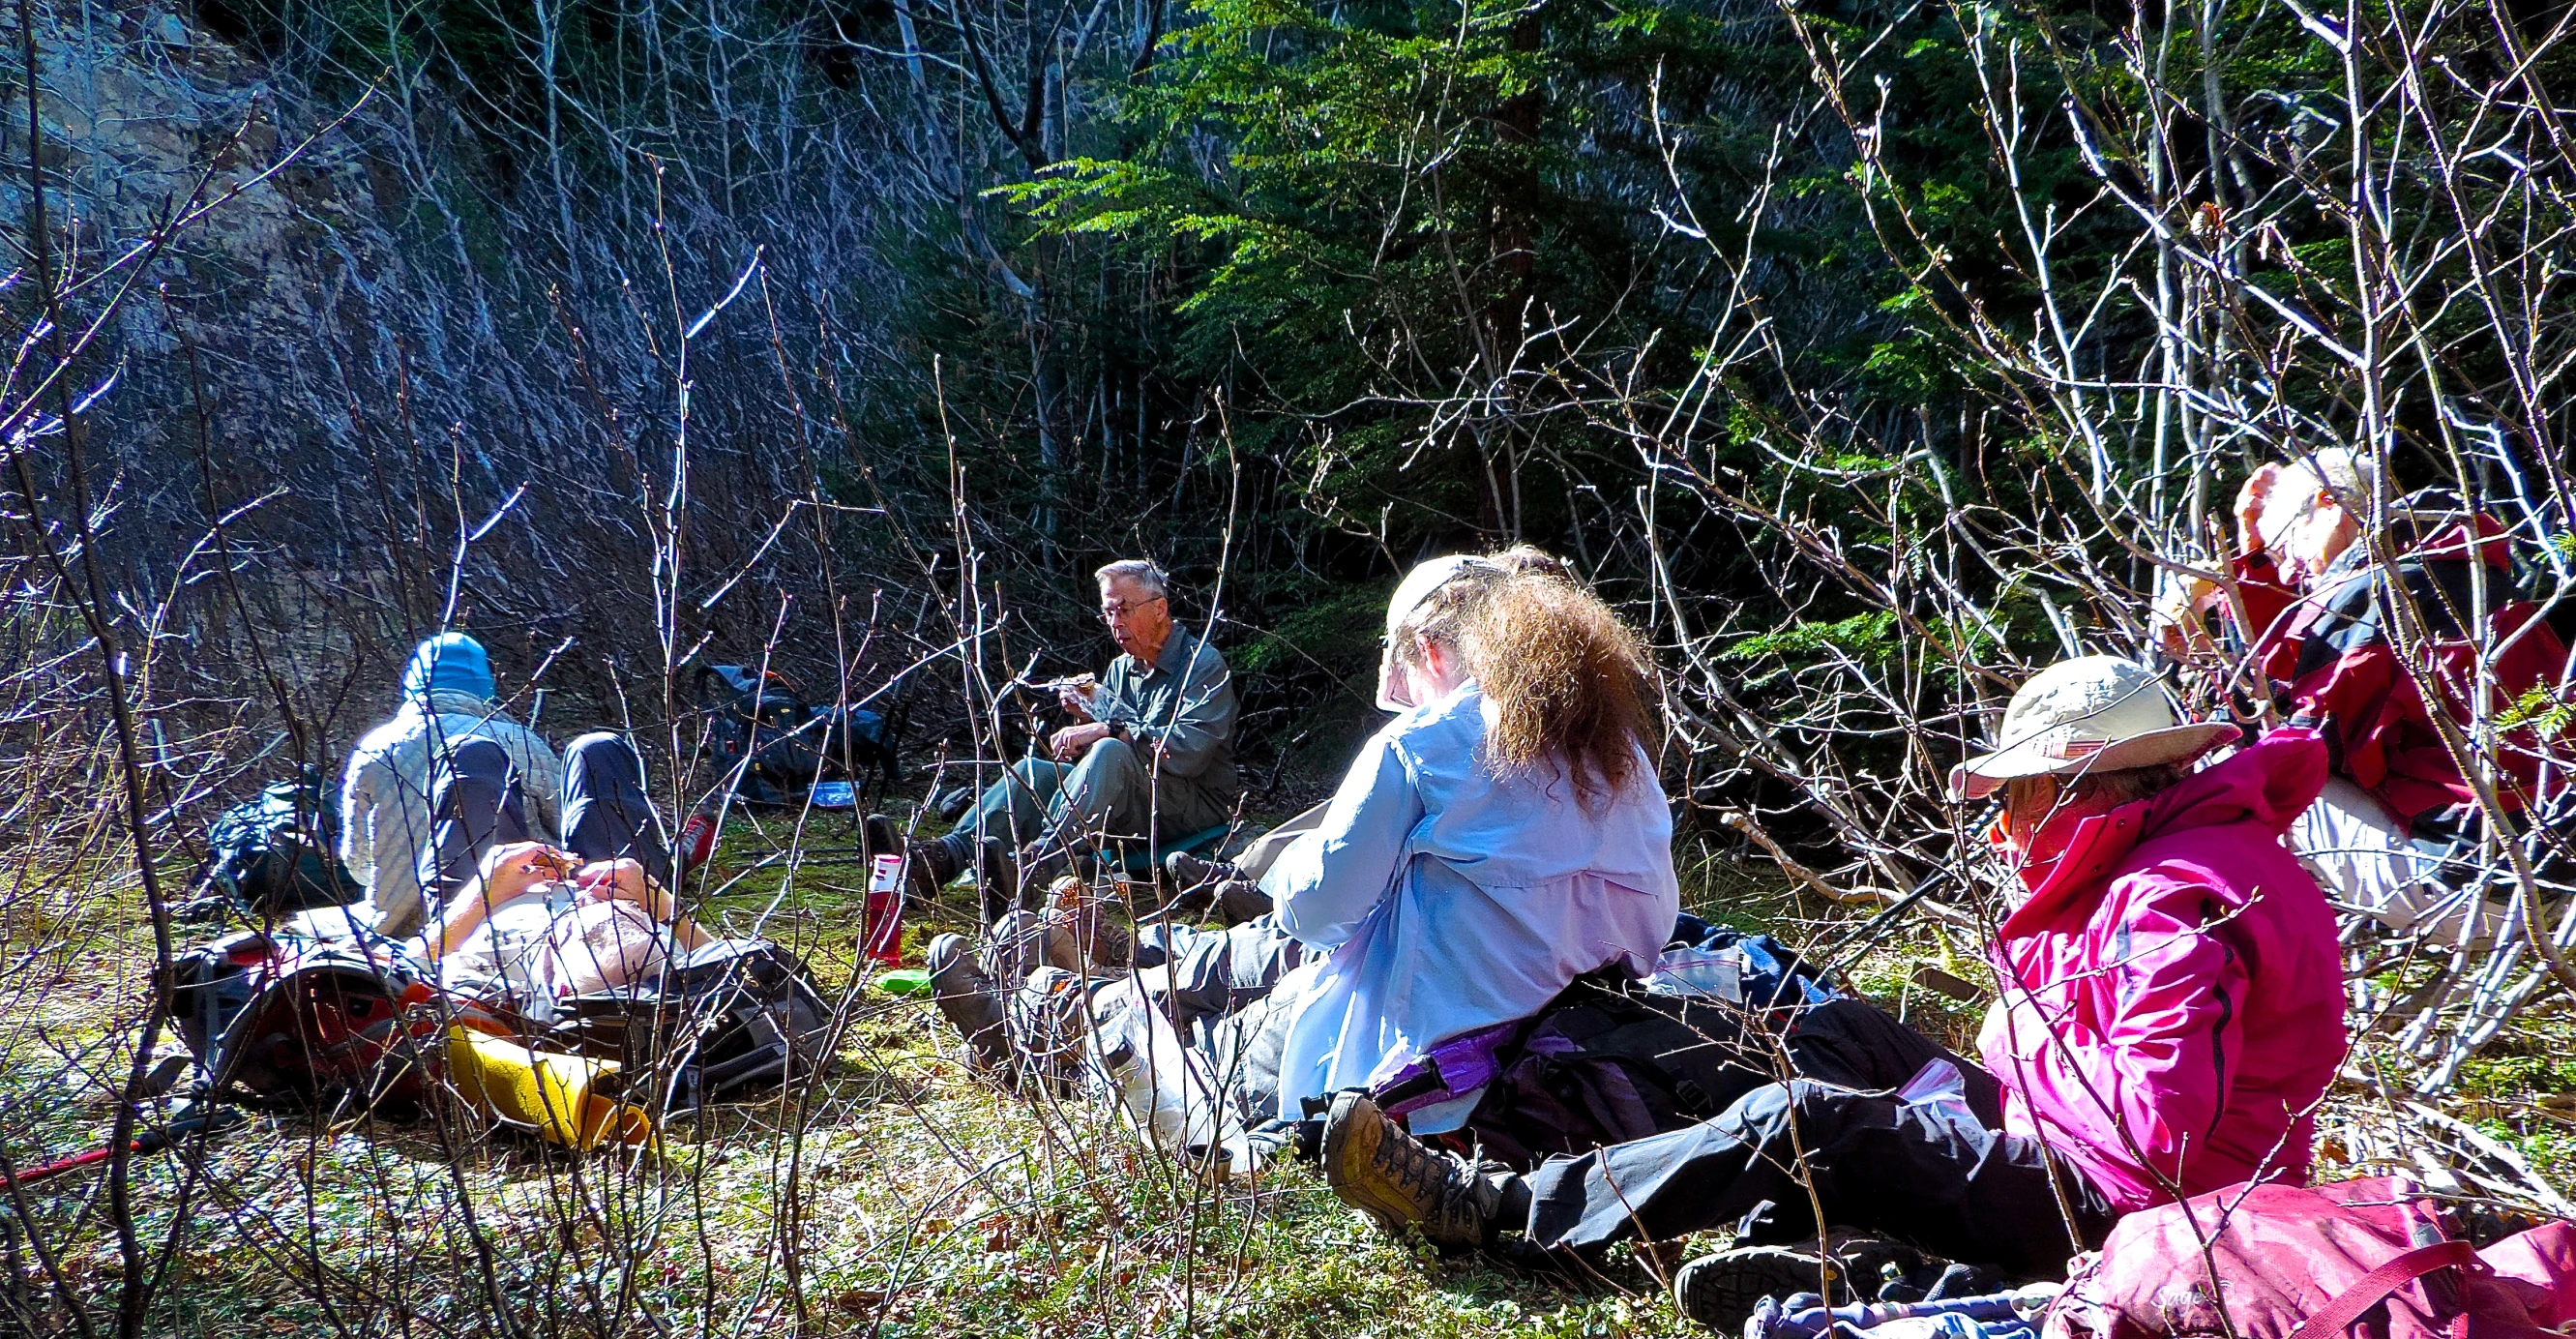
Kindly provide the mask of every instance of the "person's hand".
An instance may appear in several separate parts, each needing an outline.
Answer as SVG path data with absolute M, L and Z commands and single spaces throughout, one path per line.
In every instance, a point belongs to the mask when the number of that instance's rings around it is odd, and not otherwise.
M 596 862 L 582 868 L 574 877 L 582 898 L 587 901 L 604 902 L 624 900 L 649 907 L 651 901 L 649 879 L 639 861 L 631 858 L 621 858 L 613 861 Z
M 1067 684 L 1058 688 L 1058 699 L 1060 707 L 1077 722 L 1089 723 L 1094 719 L 1087 698 L 1076 688 Z
M 570 876 L 578 864 L 578 859 L 570 853 L 544 843 L 530 841 L 497 846 L 488 851 L 482 860 L 479 873 L 486 902 L 495 906 L 520 896 L 539 883 L 562 880 Z
M 1110 726 L 1099 723 L 1090 723 L 1068 727 L 1055 733 L 1050 740 L 1051 751 L 1058 762 L 1071 763 L 1080 757 L 1096 743 L 1110 734 Z
M 2264 551 L 2265 542 L 2260 523 L 2282 471 L 2279 463 L 2266 463 L 2255 470 L 2242 485 L 2235 501 L 2234 510 L 2239 529 L 2240 553 L 2249 557 Z
M 2156 592 L 2149 625 L 2157 646 L 2169 657 L 2178 663 L 2190 663 L 2197 657 L 2215 654 L 2217 648 L 2205 621 L 2203 610 L 2218 588 L 2208 579 L 2161 569 L 2156 573 Z

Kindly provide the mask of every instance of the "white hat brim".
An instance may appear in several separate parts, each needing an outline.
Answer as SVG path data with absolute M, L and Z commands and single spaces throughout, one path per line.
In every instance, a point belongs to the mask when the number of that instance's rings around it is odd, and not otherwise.
M 2009 780 L 2042 775 L 2065 775 L 2146 767 L 2189 761 L 2242 736 L 2238 727 L 2221 721 L 2180 725 L 2151 731 L 2109 743 L 2085 755 L 2071 759 L 2059 756 L 2044 746 L 2046 741 L 2035 740 L 1971 758 L 1952 768 L 1948 786 L 1954 798 L 1981 799 Z
M 1436 590 L 1477 561 L 1470 555 L 1455 554 L 1441 556 L 1417 564 L 1399 584 L 1391 598 L 1386 620 L 1386 630 L 1373 703 L 1380 711 L 1401 712 L 1410 709 L 1410 705 L 1392 698 L 1397 655 L 1394 634 L 1405 618 Z

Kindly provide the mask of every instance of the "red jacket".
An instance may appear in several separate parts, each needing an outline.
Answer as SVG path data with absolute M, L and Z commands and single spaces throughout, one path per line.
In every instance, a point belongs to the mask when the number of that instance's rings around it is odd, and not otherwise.
M 2366 565 L 2366 552 L 2357 545 L 2303 594 L 2287 585 L 2268 553 L 2239 558 L 2234 566 L 2252 633 L 2248 640 L 2264 673 L 2290 702 L 2295 722 L 2316 725 L 2330 748 L 2331 768 L 2374 796 L 2392 820 L 2407 829 L 2428 821 L 2456 821 L 2476 799 L 2434 726 L 2426 699 L 2398 656 L 2380 571 Z M 2458 629 L 2477 601 L 2470 560 L 2474 530 L 2476 558 L 2484 564 L 2490 645 L 2504 648 L 2495 658 L 2487 706 L 2491 714 L 2509 710 L 2535 687 L 2556 691 L 2569 651 L 2547 624 L 2534 625 L 2538 607 L 2515 596 L 2508 541 L 2494 520 L 2481 516 L 2443 530 L 2399 561 L 2398 569 L 2431 636 L 2424 661 L 2445 714 L 2464 725 L 2473 718 L 2468 704 L 2477 688 L 2478 650 Z M 2518 812 L 2539 784 L 2540 742 L 2528 729 L 2505 733 L 2498 758 L 2505 808 Z
M 1981 1041 L 1986 1064 L 2006 1088 L 2006 1129 L 2046 1140 L 2124 1213 L 2172 1198 L 2168 1181 L 2190 1194 L 2258 1177 L 2303 1180 L 2310 1160 L 2311 1108 L 2334 1076 L 2345 1052 L 2343 977 L 2334 916 L 2317 885 L 2280 839 L 2292 819 L 2314 801 L 2325 779 L 2325 750 L 2311 731 L 2286 728 L 2152 797 L 2079 821 L 2062 854 L 2038 876 L 2031 896 L 2000 927 L 1995 959 L 2004 995 L 1989 1015 Z

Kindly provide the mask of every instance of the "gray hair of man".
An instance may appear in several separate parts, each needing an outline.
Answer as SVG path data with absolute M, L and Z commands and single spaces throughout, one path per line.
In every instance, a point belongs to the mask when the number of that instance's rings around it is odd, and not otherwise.
M 2293 490 L 2298 498 L 2297 509 L 2280 523 L 2285 534 L 2291 524 L 2306 520 L 2317 509 L 2321 494 L 2330 490 L 2348 514 L 2358 522 L 2368 522 L 2381 491 L 2381 477 L 2375 457 L 2347 447 L 2328 447 L 2295 457 L 2283 467 L 2279 481 L 2273 487 L 2277 496 L 2285 489 Z
M 1095 574 L 1097 581 L 1104 586 L 1119 580 L 1131 582 L 1139 587 L 1150 597 L 1168 597 L 1168 575 L 1152 561 L 1143 559 L 1130 559 L 1112 562 L 1098 569 Z

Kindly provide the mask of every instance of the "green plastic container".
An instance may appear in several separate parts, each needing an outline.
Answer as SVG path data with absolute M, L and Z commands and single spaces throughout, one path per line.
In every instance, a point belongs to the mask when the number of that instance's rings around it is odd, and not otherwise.
M 875 988 L 896 996 L 907 996 L 927 992 L 931 989 L 928 971 L 920 968 L 901 968 L 880 973 L 872 981 Z

